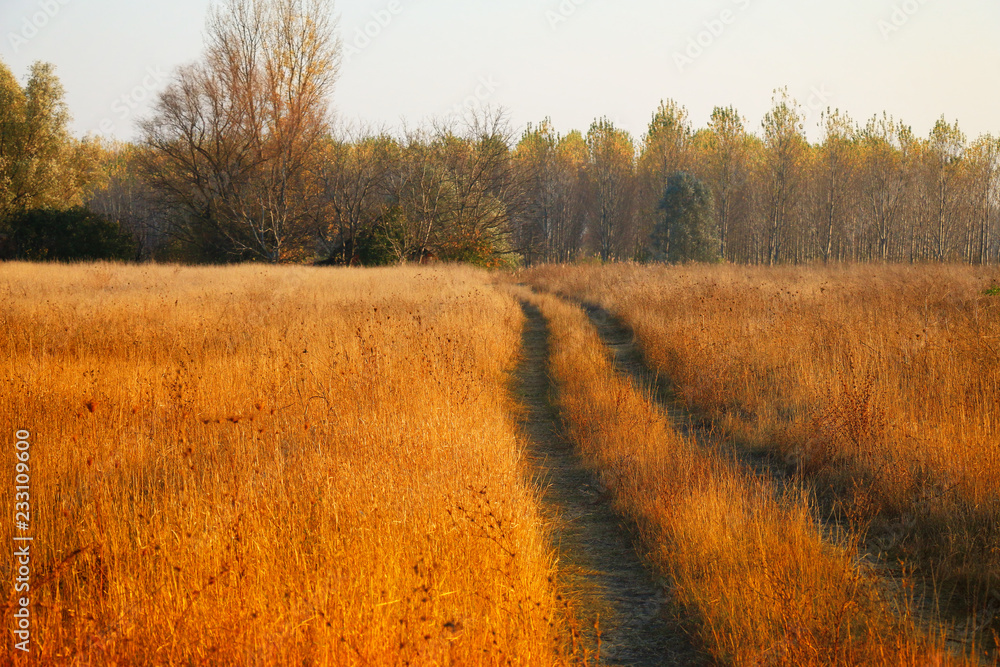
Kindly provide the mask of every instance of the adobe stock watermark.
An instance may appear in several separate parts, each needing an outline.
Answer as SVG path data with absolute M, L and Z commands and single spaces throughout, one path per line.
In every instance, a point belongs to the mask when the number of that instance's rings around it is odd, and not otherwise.
M 892 10 L 888 18 L 879 20 L 877 26 L 884 40 L 887 41 L 896 33 L 906 26 L 928 0 L 903 0 L 905 1 L 893 5 Z
M 400 0 L 390 0 L 384 9 L 371 12 L 370 19 L 362 26 L 356 27 L 353 34 L 345 41 L 343 55 L 345 63 L 349 63 L 356 57 L 360 55 L 387 29 L 397 16 L 403 13 L 404 8 Z
M 673 58 L 679 73 L 683 73 L 686 68 L 692 65 L 723 36 L 729 27 L 736 23 L 741 14 L 751 7 L 752 0 L 730 0 L 737 9 L 727 8 L 720 11 L 716 17 L 703 22 L 703 29 L 690 37 L 682 50 L 674 52 Z
M 31 454 L 32 440 L 30 431 L 22 429 L 14 432 L 14 451 L 15 463 L 13 479 L 14 483 L 14 498 L 13 515 L 16 532 L 13 538 L 13 555 L 12 568 L 14 576 L 12 587 L 11 601 L 14 605 L 12 634 L 17 640 L 14 644 L 15 649 L 25 654 L 29 652 L 30 647 L 32 623 L 31 599 L 33 523 L 31 493 L 32 469 Z
M 38 10 L 30 16 L 25 16 L 18 32 L 8 32 L 8 40 L 14 53 L 18 53 L 20 49 L 39 34 L 59 13 L 63 7 L 69 4 L 73 0 L 38 0 L 37 4 Z
M 554 10 L 551 9 L 546 11 L 546 18 L 552 31 L 556 31 L 561 25 L 569 21 L 576 13 L 579 7 L 587 3 L 589 0 L 562 0 Z
M 472 93 L 463 100 L 452 107 L 445 114 L 446 120 L 458 120 L 470 113 L 480 112 L 486 109 L 488 102 L 494 95 L 499 88 L 500 84 L 493 76 L 479 76 L 478 84 Z
M 155 96 L 157 92 L 169 78 L 169 73 L 156 66 L 146 67 L 145 75 L 140 84 L 136 86 L 126 93 L 115 99 L 110 108 L 113 115 L 105 118 L 98 124 L 98 131 L 103 134 L 110 134 L 122 123 L 133 117 L 136 112 L 144 108 L 144 104 Z

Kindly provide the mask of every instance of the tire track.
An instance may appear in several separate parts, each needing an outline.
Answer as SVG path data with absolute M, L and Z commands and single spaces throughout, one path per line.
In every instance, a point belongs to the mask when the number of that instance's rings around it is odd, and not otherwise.
M 582 303 L 581 305 L 605 346 L 613 353 L 615 370 L 628 377 L 668 415 L 679 432 L 706 447 L 715 449 L 724 444 L 711 426 L 698 422 L 693 414 L 679 403 L 667 378 L 659 376 L 647 362 L 631 328 L 606 309 L 590 303 Z M 723 450 L 745 469 L 757 476 L 779 486 L 797 481 L 794 469 L 765 452 L 725 446 Z
M 728 457 L 737 465 L 773 487 L 776 493 L 783 487 L 794 485 L 809 489 L 818 504 L 817 527 L 828 541 L 837 542 L 850 534 L 851 528 L 828 501 L 824 504 L 821 497 L 807 480 L 796 474 L 794 468 L 777 459 L 768 451 L 753 451 L 727 443 L 710 424 L 702 423 L 688 410 L 680 404 L 668 379 L 659 375 L 647 361 L 631 327 L 609 311 L 595 304 L 584 302 L 580 304 L 604 345 L 613 353 L 615 369 L 622 375 L 629 378 L 668 414 L 677 430 L 707 448 L 713 449 Z M 878 550 L 870 547 L 863 538 L 859 546 L 858 558 L 872 567 L 872 572 L 880 579 L 887 593 L 904 598 L 902 582 L 906 574 L 898 564 L 884 562 Z M 934 584 L 917 578 L 918 588 L 912 598 L 915 611 L 931 628 L 939 622 L 938 597 Z M 966 654 L 971 647 L 968 633 L 956 632 L 949 635 L 948 642 L 956 657 Z
M 535 480 L 542 494 L 546 518 L 553 523 L 553 545 L 559 557 L 560 589 L 578 603 L 577 614 L 588 650 L 595 653 L 600 645 L 599 663 L 607 665 L 704 665 L 676 620 L 664 587 L 645 568 L 634 547 L 630 533 L 611 507 L 609 498 L 592 473 L 587 470 L 564 435 L 556 408 L 550 400 L 554 389 L 549 377 L 549 333 L 547 323 L 539 309 L 526 301 L 521 303 L 527 321 L 522 336 L 523 357 L 516 374 L 516 388 L 526 408 L 521 425 L 529 440 L 528 459 L 536 471 Z M 600 638 L 592 627 L 599 618 Z

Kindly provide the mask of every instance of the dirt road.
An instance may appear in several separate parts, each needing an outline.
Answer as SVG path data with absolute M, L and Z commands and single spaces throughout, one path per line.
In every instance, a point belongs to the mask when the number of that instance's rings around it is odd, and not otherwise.
M 523 339 L 524 357 L 517 372 L 517 389 L 527 409 L 522 426 L 530 440 L 529 458 L 536 471 L 535 480 L 543 492 L 546 516 L 554 525 L 554 546 L 559 556 L 560 586 L 579 605 L 578 616 L 589 648 L 595 652 L 599 641 L 593 627 L 599 617 L 600 639 L 600 665 L 695 665 L 704 664 L 675 619 L 662 582 L 658 582 L 646 569 L 635 551 L 629 530 L 612 508 L 610 501 L 591 472 L 587 470 L 563 434 L 557 412 L 550 399 L 553 388 L 548 374 L 549 334 L 546 322 L 540 311 L 526 302 L 522 307 L 527 318 Z

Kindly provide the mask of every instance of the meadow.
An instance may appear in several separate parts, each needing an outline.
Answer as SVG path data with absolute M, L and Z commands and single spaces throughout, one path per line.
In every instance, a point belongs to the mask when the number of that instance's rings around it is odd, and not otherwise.
M 622 265 L 602 268 L 576 267 L 541 268 L 529 274 L 533 284 L 574 300 L 602 305 L 631 327 L 649 365 L 666 381 L 674 398 L 736 450 L 761 452 L 812 491 L 823 516 L 849 525 L 873 560 L 901 577 L 904 571 L 923 582 L 930 606 L 965 620 L 962 627 L 995 638 L 1000 585 L 1000 449 L 997 402 L 1000 385 L 1000 275 L 994 267 L 906 266 L 846 266 L 831 268 L 661 267 Z
M 677 430 L 677 425 L 652 398 L 649 390 L 616 373 L 613 360 L 579 306 L 545 293 L 532 297 L 551 324 L 553 340 L 552 370 L 559 388 L 559 402 L 570 433 L 585 460 L 601 475 L 619 511 L 635 525 L 646 561 L 670 584 L 676 602 L 690 615 L 689 630 L 714 664 L 759 665 L 909 665 L 964 664 L 959 654 L 949 654 L 943 625 L 918 620 L 912 597 L 882 585 L 873 568 L 858 560 L 858 539 L 851 534 L 831 539 L 818 527 L 814 503 L 800 486 L 774 484 L 732 461 L 724 452 L 705 447 Z
M 539 435 L 523 428 L 532 398 L 517 387 L 526 362 L 523 334 L 533 311 L 547 339 L 544 379 L 559 433 L 603 487 L 594 502 L 611 507 L 666 600 L 664 607 L 700 665 L 972 665 L 990 643 L 996 571 L 996 337 L 1000 335 L 991 270 L 946 268 L 749 269 L 732 267 L 552 266 L 512 274 L 445 265 L 362 270 L 247 265 L 221 268 L 6 263 L 0 267 L 0 422 L 2 466 L 15 470 L 15 432 L 31 435 L 31 653 L 20 657 L 8 642 L 5 662 L 22 664 L 363 665 L 605 665 L 597 608 L 565 574 L 571 558 L 536 462 Z M 670 399 L 624 373 L 582 306 L 597 303 L 633 328 L 646 364 L 669 389 Z M 779 475 L 760 475 L 739 452 L 763 452 Z M 0 541 L 10 544 L 19 531 L 10 521 L 0 523 Z M 6 632 L 18 603 L 11 591 L 2 614 Z M 14 506 L 14 484 L 0 485 L 0 504 Z M 0 578 L 14 580 L 14 562 L 1 559 Z M 579 524 L 592 520 L 585 508 L 564 521 Z M 680 408 L 698 428 L 677 422 Z
M 506 382 L 518 351 L 521 312 L 516 303 L 488 288 L 481 273 L 470 270 L 327 271 L 303 268 L 202 268 L 14 265 L 0 269 L 0 382 L 4 387 L 0 416 L 3 470 L 13 470 L 14 431 L 31 431 L 35 552 L 31 586 L 33 664 L 561 664 L 569 653 L 565 604 L 556 599 L 553 556 L 546 542 L 535 496 L 518 461 L 521 445 Z M 13 483 L 0 486 L 0 504 L 12 508 Z M 0 542 L 11 544 L 12 522 L 0 526 Z M 12 582 L 12 561 L 4 557 L 0 577 Z M 4 613 L 5 633 L 11 622 L 13 590 Z

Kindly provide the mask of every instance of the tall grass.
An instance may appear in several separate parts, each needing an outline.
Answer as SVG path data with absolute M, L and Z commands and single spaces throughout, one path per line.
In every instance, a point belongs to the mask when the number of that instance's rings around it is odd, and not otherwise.
M 870 529 L 870 549 L 886 553 L 888 562 L 902 558 L 946 595 L 957 589 L 956 604 L 979 612 L 978 629 L 988 632 L 1000 582 L 1000 299 L 994 293 L 1000 275 L 995 268 L 878 266 L 825 268 L 659 267 L 617 266 L 596 270 L 585 268 L 545 268 L 531 273 L 536 283 L 574 298 L 598 302 L 618 314 L 634 329 L 649 361 L 674 383 L 678 397 L 741 442 L 772 452 L 811 480 L 860 527 Z
M 565 610 L 553 588 L 553 561 L 541 525 L 537 498 L 526 483 L 507 379 L 517 356 L 522 315 L 514 302 L 488 287 L 482 274 L 467 269 L 358 271 L 297 268 L 187 268 L 5 264 L 0 269 L 0 422 L 2 470 L 12 470 L 15 430 L 31 430 L 35 554 L 31 586 L 34 662 L 86 664 L 552 664 L 566 661 Z M 0 506 L 12 507 L 13 483 L 0 484 Z M 0 522 L 0 543 L 11 544 L 12 522 Z M 11 582 L 11 559 L 0 559 L 0 577 Z M 2 623 L 10 628 L 10 599 Z
M 671 581 L 675 599 L 690 613 L 692 630 L 717 663 L 739 665 L 927 665 L 965 662 L 944 653 L 942 631 L 919 627 L 906 595 L 887 594 L 873 573 L 856 559 L 856 543 L 824 541 L 806 496 L 794 488 L 776 489 L 678 435 L 666 415 L 648 397 L 615 372 L 608 354 L 581 309 L 553 296 L 521 294 L 543 310 L 552 330 L 552 372 L 558 386 L 558 405 L 582 456 L 601 476 L 619 510 L 636 524 L 651 564 Z M 533 272 L 538 284 L 549 284 L 547 272 Z

